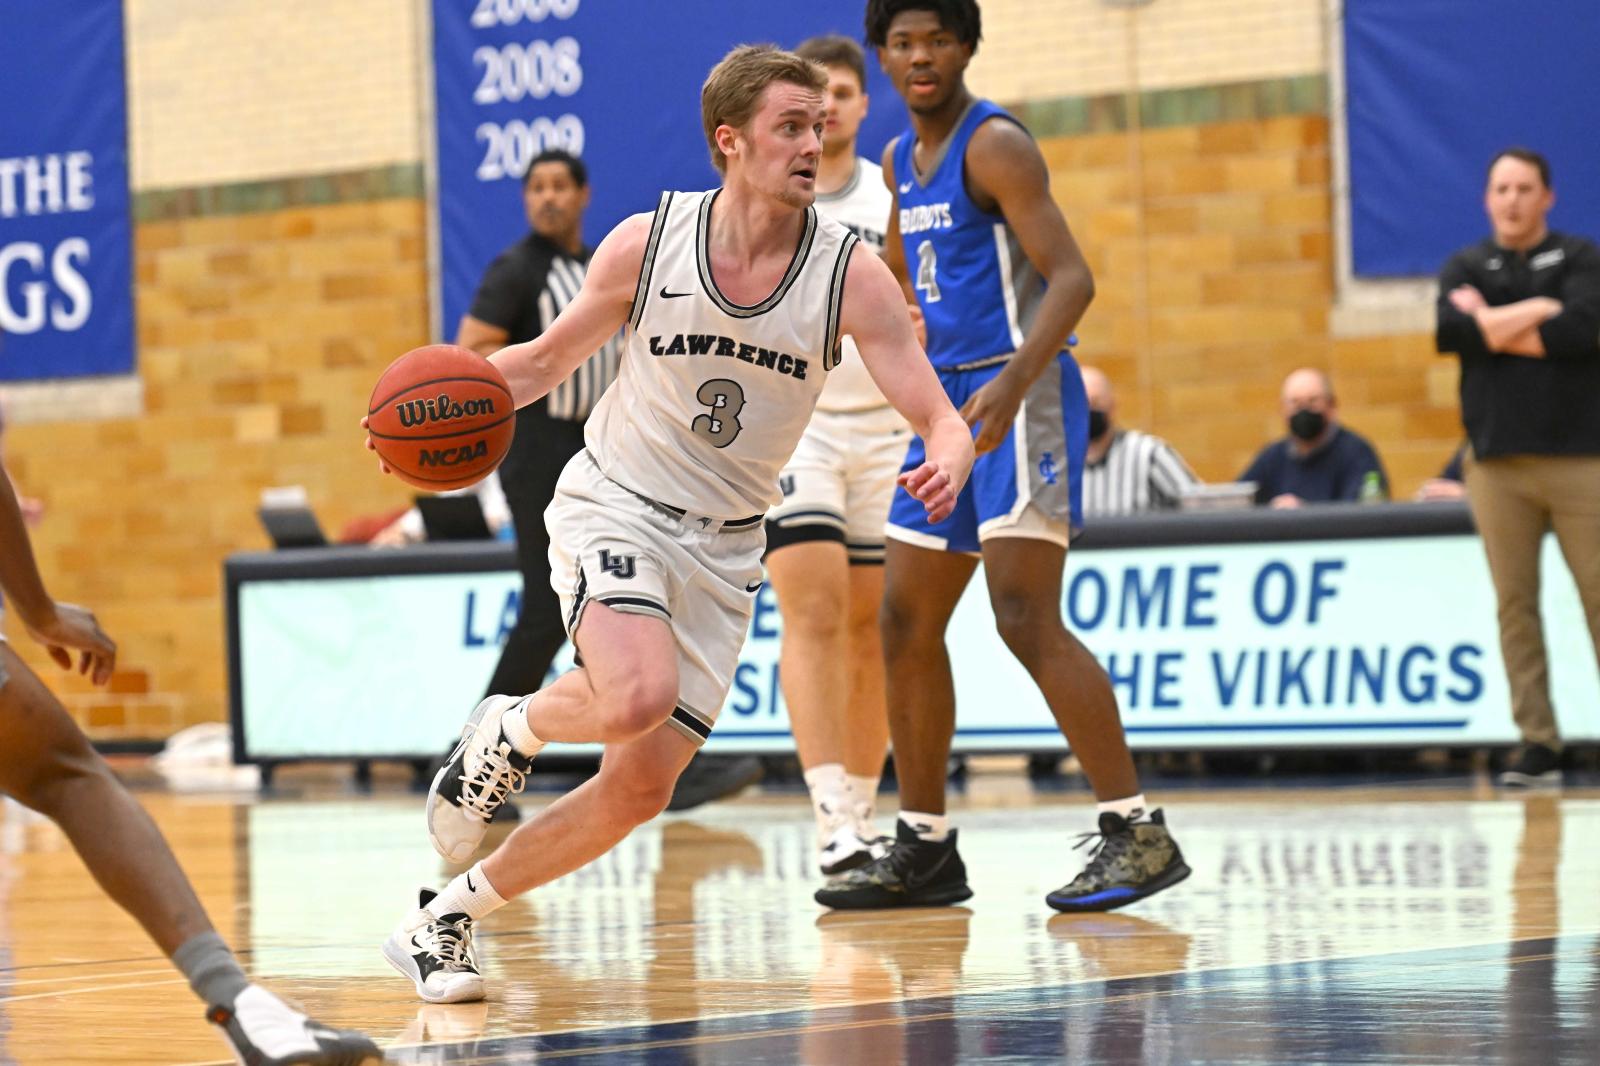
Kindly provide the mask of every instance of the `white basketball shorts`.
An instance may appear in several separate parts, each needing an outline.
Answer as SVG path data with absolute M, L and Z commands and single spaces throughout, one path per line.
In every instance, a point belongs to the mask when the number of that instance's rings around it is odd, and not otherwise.
M 698 746 L 705 742 L 724 702 L 736 669 L 763 576 L 764 529 L 760 517 L 723 525 L 691 515 L 679 515 L 606 478 L 586 450 L 566 464 L 545 517 L 550 536 L 551 582 L 561 601 L 564 621 L 581 657 L 587 651 L 576 639 L 585 608 L 596 601 L 618 611 L 660 618 L 670 626 L 678 647 L 679 701 L 669 723 Z
M 885 552 L 885 529 L 896 480 L 912 434 L 904 419 L 890 406 L 854 412 L 816 411 L 779 481 L 785 498 L 768 515 L 768 552 L 806 541 L 837 541 L 845 544 L 850 565 L 882 565 Z

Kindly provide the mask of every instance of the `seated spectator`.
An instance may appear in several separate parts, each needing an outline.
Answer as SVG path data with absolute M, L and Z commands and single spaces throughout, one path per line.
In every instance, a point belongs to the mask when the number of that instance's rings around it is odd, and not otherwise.
M 1337 401 L 1329 375 L 1317 369 L 1304 368 L 1292 372 L 1284 382 L 1280 405 L 1290 435 L 1265 446 L 1238 480 L 1256 482 L 1256 502 L 1278 508 L 1294 508 L 1306 503 L 1388 499 L 1389 483 L 1375 450 L 1368 441 L 1339 424 Z
M 1083 480 L 1083 508 L 1086 516 L 1106 516 L 1156 510 L 1175 510 L 1185 490 L 1201 482 L 1169 443 L 1156 436 L 1118 426 L 1115 421 L 1116 398 L 1108 377 L 1097 369 L 1085 366 L 1082 370 L 1089 408 L 1089 438 Z
M 1438 475 L 1425 481 L 1418 491 L 1416 498 L 1419 501 L 1458 500 L 1466 497 L 1463 468 L 1466 446 L 1464 442 L 1455 452 Z

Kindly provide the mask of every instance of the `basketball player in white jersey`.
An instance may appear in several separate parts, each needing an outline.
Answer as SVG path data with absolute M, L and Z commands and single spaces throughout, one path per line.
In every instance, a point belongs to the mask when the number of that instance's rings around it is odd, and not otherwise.
M 889 739 L 878 616 L 883 592 L 884 531 L 895 482 L 911 434 L 905 422 L 874 384 L 849 337 L 843 338 L 840 365 L 830 373 L 810 423 L 780 480 L 784 498 L 768 515 L 766 567 L 784 623 L 779 675 L 818 827 L 818 862 L 823 875 L 836 875 L 868 862 L 874 801 Z M 878 164 L 856 155 L 856 134 L 867 111 L 864 52 L 856 42 L 840 35 L 803 41 L 795 53 L 824 66 L 828 73 L 823 153 L 816 183 L 816 209 L 845 226 L 875 252 L 882 254 L 892 200 Z
M 604 743 L 600 772 L 523 824 L 493 854 L 423 901 L 384 944 L 384 954 L 430 1003 L 472 1000 L 485 995 L 472 944 L 473 924 L 514 897 L 587 864 L 665 808 L 676 778 L 708 735 L 725 699 L 762 580 L 765 511 L 781 498 L 777 482 L 837 361 L 839 336 L 850 333 L 876 383 L 928 443 L 927 461 L 899 478 L 932 517 L 948 515 L 972 465 L 972 434 L 946 398 L 914 336 L 902 291 L 887 266 L 845 229 L 812 208 L 821 147 L 825 74 L 816 64 L 770 47 L 740 47 L 715 66 L 702 91 L 703 128 L 724 184 L 709 193 L 665 193 L 656 212 L 623 221 L 597 248 L 579 294 L 541 337 L 494 354 L 519 406 L 536 401 L 621 327 L 628 327 L 620 374 L 587 422 L 587 448 L 566 466 L 550 509 L 552 579 L 583 665 L 532 696 L 490 696 L 469 717 L 461 745 L 434 781 L 426 807 L 430 839 L 446 859 L 465 862 L 479 846 L 494 810 L 523 783 L 533 756 L 548 742 Z

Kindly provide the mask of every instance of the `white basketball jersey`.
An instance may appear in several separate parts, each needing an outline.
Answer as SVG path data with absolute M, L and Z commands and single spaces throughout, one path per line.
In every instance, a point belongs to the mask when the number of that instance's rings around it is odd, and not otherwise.
M 664 193 L 655 215 L 633 304 L 619 376 L 587 421 L 586 443 L 604 475 L 639 494 L 680 509 L 715 518 L 735 519 L 763 513 L 780 500 L 779 474 L 793 452 L 838 357 L 838 326 L 846 266 L 857 238 L 844 227 L 807 208 L 801 238 L 787 272 L 772 293 L 755 305 L 741 306 L 723 296 L 712 278 L 708 242 L 710 210 L 720 190 L 701 193 Z
M 853 177 L 836 192 L 816 195 L 816 205 L 819 212 L 841 223 L 878 254 L 883 254 L 893 198 L 884 181 L 881 166 L 858 156 Z M 821 409 L 834 412 L 848 412 L 884 407 L 887 402 L 867 371 L 852 338 L 846 336 L 843 341 L 840 366 L 828 376 L 827 385 L 817 405 Z

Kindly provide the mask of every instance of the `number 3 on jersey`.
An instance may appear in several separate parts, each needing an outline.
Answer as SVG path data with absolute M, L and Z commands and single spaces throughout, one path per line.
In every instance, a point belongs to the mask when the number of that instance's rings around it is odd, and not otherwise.
M 930 303 L 939 302 L 941 297 L 936 277 L 936 252 L 931 240 L 924 240 L 917 246 L 918 260 L 915 288 L 923 291 L 925 302 Z
M 711 379 L 703 383 L 696 392 L 697 401 L 711 409 L 710 413 L 697 416 L 691 423 L 692 431 L 720 449 L 730 445 L 744 428 L 737 418 L 746 403 L 744 391 L 736 381 L 729 379 Z

